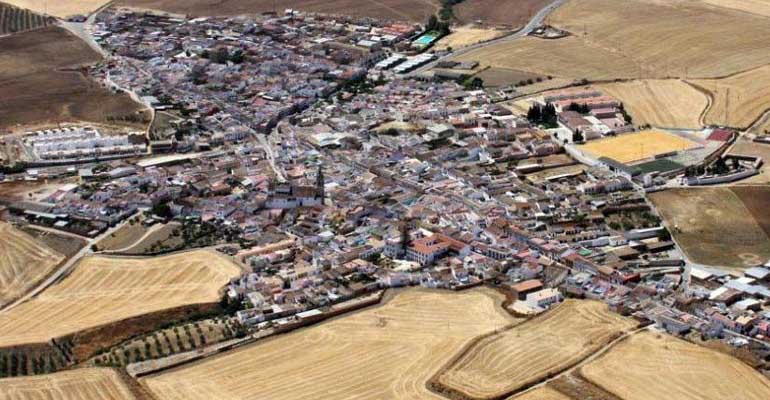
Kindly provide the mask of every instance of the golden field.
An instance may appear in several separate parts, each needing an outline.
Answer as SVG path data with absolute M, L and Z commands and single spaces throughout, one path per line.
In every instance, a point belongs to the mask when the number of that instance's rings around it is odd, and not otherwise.
M 770 81 L 770 66 L 766 66 L 726 78 L 720 79 L 713 79 L 695 80 L 691 82 L 711 94 L 712 104 L 705 117 L 705 124 L 729 126 L 739 128 L 746 128 L 750 126 L 766 112 L 770 109 L 770 85 L 762 83 Z
M 14 5 L 21 8 L 25 8 L 36 12 L 61 18 L 81 14 L 86 15 L 98 9 L 110 1 L 106 0 L 60 0 L 56 1 L 46 0 L 2 0 L 6 3 Z
M 758 400 L 770 398 L 770 381 L 742 362 L 730 356 L 663 334 L 644 332 L 632 336 L 620 343 L 610 351 L 582 368 L 581 373 L 587 379 L 624 400 L 648 400 L 667 399 L 688 400 L 727 399 Z
M 655 130 L 649 130 L 640 132 L 626 134 L 590 141 L 586 144 L 579 146 L 580 150 L 588 153 L 597 158 L 602 157 L 608 157 L 623 163 L 629 163 L 653 157 L 657 155 L 686 150 L 698 147 L 697 143 L 666 132 Z
M 548 387 L 542 387 L 537 389 L 530 391 L 518 396 L 511 398 L 513 400 L 573 400 L 571 398 L 555 390 Z
M 755 14 L 766 16 L 770 16 L 770 0 L 700 0 L 708 4 L 720 7 L 729 8 Z
M 460 59 L 480 61 L 482 65 L 497 66 L 573 79 L 608 80 L 619 78 L 718 78 L 770 63 L 770 44 L 766 39 L 770 34 L 770 25 L 765 17 L 726 8 L 715 7 L 701 2 L 676 0 L 624 0 L 621 7 L 616 0 L 570 0 L 549 16 L 548 23 L 571 32 L 572 36 L 556 40 L 543 40 L 530 37 L 489 46 L 463 55 Z
M 433 45 L 435 49 L 446 49 L 449 47 L 456 49 L 482 42 L 485 42 L 497 38 L 506 34 L 506 31 L 498 30 L 494 29 L 476 28 L 466 26 L 462 27 L 454 28 L 451 34 L 441 39 Z
M 195 251 L 167 256 L 150 258 L 119 258 L 94 256 L 85 258 L 77 265 L 73 273 L 59 283 L 49 288 L 33 299 L 12 309 L 0 314 L 0 347 L 30 343 L 46 342 L 50 339 L 131 317 L 185 305 L 214 302 L 219 300 L 219 290 L 233 277 L 239 274 L 239 268 L 229 261 L 211 252 L 205 251 Z
M 0 221 L 0 272 L 0 306 L 20 296 L 54 270 L 59 263 L 64 260 L 64 256 L 27 234 L 17 229 L 8 223 Z
M 635 321 L 610 312 L 605 303 L 589 301 L 567 300 L 559 306 L 543 315 L 506 331 L 486 337 L 475 343 L 437 378 L 439 384 L 471 398 L 479 399 L 496 398 L 512 394 L 518 390 L 572 366 L 600 349 L 624 332 L 638 326 Z
M 300 330 L 179 369 L 141 380 L 160 400 L 185 399 L 243 398 L 258 393 L 261 398 L 274 400 L 289 399 L 443 399 L 427 389 L 426 382 L 458 351 L 475 337 L 505 326 L 515 321 L 501 308 L 502 295 L 488 289 L 449 293 L 423 290 L 409 290 L 400 292 L 381 306 L 371 308 L 312 327 Z
M 709 104 L 708 99 L 705 95 L 685 82 L 678 80 L 634 80 L 636 81 L 621 82 L 598 85 L 598 89 L 622 102 L 636 125 L 648 125 L 663 128 L 698 129 L 702 127 L 700 117 Z
M 121 380 L 115 371 L 107 368 L 82 368 L 45 375 L 0 379 L 0 400 L 35 400 L 39 399 L 54 400 L 129 400 L 135 398 Z

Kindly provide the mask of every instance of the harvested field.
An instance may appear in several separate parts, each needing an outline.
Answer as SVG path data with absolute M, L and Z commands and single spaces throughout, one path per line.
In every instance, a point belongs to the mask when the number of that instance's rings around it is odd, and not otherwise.
M 605 303 L 588 301 L 567 300 L 563 304 L 541 316 L 503 332 L 486 337 L 475 343 L 437 377 L 437 383 L 453 392 L 476 399 L 497 398 L 509 395 L 573 365 L 597 351 L 624 332 L 638 326 L 635 321 L 610 312 Z
M 0 307 L 19 297 L 54 270 L 59 263 L 64 260 L 64 256 L 27 234 L 8 223 L 0 221 L 0 272 Z
M 754 14 L 770 17 L 770 0 L 700 0 L 706 3 L 716 6 L 738 10 Z
M 15 6 L 32 10 L 36 12 L 61 18 L 64 18 L 75 15 L 86 15 L 98 9 L 109 1 L 107 0 L 74 0 L 58 1 L 36 0 L 3 0 L 4 2 L 15 5 Z
M 764 232 L 770 237 L 770 213 L 767 212 L 770 207 L 770 186 L 762 185 L 758 186 L 738 186 L 730 189 L 738 196 Z
M 502 25 L 517 29 L 523 26 L 539 11 L 552 1 L 546 0 L 466 0 L 454 6 L 453 10 L 456 18 L 463 23 L 473 23 L 479 21 L 484 24 L 491 25 Z
M 121 379 L 116 371 L 108 368 L 82 368 L 45 375 L 37 376 L 0 379 L 0 400 L 30 400 L 37 399 L 60 400 L 80 399 L 99 400 L 126 400 L 135 398 Z
M 598 89 L 622 102 L 636 125 L 649 125 L 662 128 L 698 129 L 702 127 L 700 117 L 708 105 L 708 99 L 704 94 L 687 84 L 679 80 L 639 80 L 627 82 L 606 84 L 597 86 Z
M 697 80 L 691 81 L 695 85 L 704 89 L 711 94 L 712 104 L 705 117 L 705 123 L 711 125 L 731 126 L 738 128 L 746 128 L 750 126 L 766 112 L 770 109 L 770 85 L 758 84 L 758 82 L 766 82 L 770 80 L 770 65 L 722 79 Z
M 0 3 L 0 35 L 15 33 L 34 29 L 47 26 L 54 22 L 53 18 L 46 17 L 28 10 L 9 5 L 4 3 Z
M 651 194 L 650 198 L 662 215 L 675 239 L 692 261 L 702 264 L 728 267 L 740 270 L 770 260 L 770 240 L 763 228 L 766 224 L 764 214 L 758 211 L 754 204 L 750 209 L 746 203 L 747 199 L 737 195 L 733 188 L 725 187 L 711 187 L 709 188 L 692 188 L 668 190 Z M 752 189 L 761 192 L 753 194 L 761 197 L 751 201 L 763 202 L 770 201 L 770 188 Z
M 571 37 L 555 40 L 543 40 L 528 38 L 488 46 L 461 56 L 462 60 L 479 60 L 482 64 L 509 68 L 573 79 L 604 80 L 620 78 L 718 78 L 755 68 L 770 63 L 770 44 L 764 38 L 770 36 L 770 25 L 765 17 L 693 1 L 665 0 L 626 0 L 620 8 L 615 0 L 573 0 L 566 3 L 549 16 L 548 23 L 572 33 Z
M 515 321 L 500 307 L 503 296 L 486 288 L 462 292 L 445 292 L 421 290 L 399 291 L 388 303 L 288 334 L 176 370 L 147 378 L 144 382 L 158 399 L 189 399 L 240 398 L 256 393 L 271 400 L 313 398 L 318 399 L 442 399 L 425 388 L 427 380 L 461 348 L 473 338 Z M 271 368 L 258 368 L 267 365 Z
M 502 68 L 488 68 L 475 75 L 483 80 L 485 87 L 499 87 L 512 85 L 521 86 L 531 85 L 540 80 L 540 82 L 545 81 L 546 77 L 526 72 Z
M 231 278 L 239 274 L 239 268 L 222 257 L 207 251 L 194 251 L 167 256 L 150 258 L 86 257 L 78 264 L 73 273 L 59 283 L 47 289 L 37 297 L 4 313 L 0 313 L 0 346 L 5 346 L 44 342 L 54 338 L 128 318 L 185 305 L 215 302 L 219 300 L 219 291 Z
M 516 396 L 510 399 L 521 400 L 572 400 L 571 398 L 553 389 L 546 387 L 543 387 L 527 392 L 519 396 Z
M 658 155 L 697 148 L 699 144 L 672 134 L 656 130 L 649 130 L 636 133 L 623 134 L 618 136 L 594 140 L 579 146 L 580 150 L 588 153 L 597 158 L 602 157 L 608 157 L 622 163 L 630 163 L 647 159 Z
M 310 12 L 347 15 L 357 17 L 366 17 L 390 20 L 400 20 L 424 23 L 430 15 L 438 11 L 438 2 L 431 0 L 369 0 L 365 1 L 355 0 L 284 0 L 277 3 L 273 0 L 122 0 L 118 0 L 117 5 L 159 10 L 168 12 L 193 16 L 220 16 L 261 13 L 276 11 L 280 13 L 289 8 Z
M 4 93 L 0 101 L 0 129 L 9 128 L 19 125 L 84 121 L 98 123 L 110 123 L 135 127 L 145 127 L 149 122 L 149 113 L 126 94 L 122 93 L 116 94 L 93 81 L 77 68 L 99 61 L 99 55 L 78 38 L 62 28 L 52 26 L 44 28 L 0 38 L 0 93 Z
M 632 336 L 619 344 L 610 351 L 582 368 L 582 375 L 592 382 L 625 400 L 641 400 L 674 399 L 682 400 L 727 399 L 757 400 L 770 398 L 770 381 L 753 369 L 734 358 L 667 335 L 650 332 L 644 332 Z
M 506 34 L 508 32 L 501 30 L 493 29 L 475 28 L 471 26 L 465 26 L 453 29 L 451 34 L 439 40 L 434 46 L 435 49 L 445 49 L 449 48 L 456 49 L 479 43 L 488 41 L 497 38 Z
M 732 148 L 728 154 L 754 156 L 760 157 L 764 160 L 764 164 L 760 169 L 760 174 L 754 176 L 736 183 L 735 185 L 742 185 L 747 184 L 751 185 L 756 184 L 765 184 L 770 183 L 770 174 L 768 171 L 768 166 L 770 162 L 770 144 L 757 143 L 746 139 L 739 139 Z
M 557 40 L 550 40 L 528 37 L 482 47 L 461 55 L 457 59 L 463 61 L 480 61 L 480 67 L 491 67 L 522 71 L 534 74 L 549 75 L 570 80 L 588 79 L 593 80 L 611 80 L 617 78 L 633 78 L 639 76 L 639 69 L 630 61 L 605 49 L 587 46 L 579 39 L 573 36 Z

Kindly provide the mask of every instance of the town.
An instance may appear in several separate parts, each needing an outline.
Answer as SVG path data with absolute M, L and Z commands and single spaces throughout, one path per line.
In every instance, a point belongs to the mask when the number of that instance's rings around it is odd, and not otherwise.
M 239 267 L 217 296 L 222 314 L 198 319 L 222 333 L 186 346 L 150 352 L 149 332 L 137 332 L 88 355 L 94 366 L 124 367 L 133 378 L 143 377 L 380 303 L 387 292 L 412 287 L 460 293 L 486 287 L 505 294 L 504 310 L 519 318 L 541 318 L 574 300 L 603 302 L 611 312 L 657 332 L 720 348 L 770 377 L 770 258 L 749 253 L 738 267 L 705 263 L 689 250 L 659 197 L 683 188 L 710 187 L 764 176 L 764 158 L 736 150 L 741 143 L 766 146 L 768 135 L 744 135 L 740 130 L 715 124 L 696 129 L 665 129 L 638 122 L 627 104 L 603 88 L 579 82 L 530 94 L 520 85 L 491 88 L 461 72 L 477 68 L 478 61 L 446 62 L 451 50 L 430 50 L 447 32 L 418 23 L 316 13 L 295 10 L 236 17 L 194 17 L 109 6 L 85 26 L 109 58 L 87 69 L 87 74 L 107 90 L 128 94 L 152 112 L 150 128 L 115 131 L 93 124 L 62 124 L 2 136 L 0 190 L 19 191 L 0 202 L 0 219 L 32 231 L 75 237 L 83 242 L 78 257 L 160 257 L 209 250 Z M 4 361 L 19 350 L 0 343 L 0 376 L 24 375 Z M 78 364 L 78 353 L 60 339 L 63 357 L 48 372 Z M 435 394 L 458 391 L 442 377 L 431 383 Z M 22 309 L 33 293 L 3 305 L 9 314 Z M 64 280 L 75 268 L 74 259 L 55 273 Z M 555 29 L 542 24 L 532 35 Z M 46 190 L 23 190 L 44 182 Z M 528 84 L 546 84 L 550 76 Z

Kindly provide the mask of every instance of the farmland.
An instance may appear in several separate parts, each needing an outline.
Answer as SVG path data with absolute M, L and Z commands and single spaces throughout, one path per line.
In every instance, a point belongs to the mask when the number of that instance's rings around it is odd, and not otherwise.
M 763 38 L 770 35 L 770 25 L 765 17 L 691 1 L 655 0 L 627 0 L 618 8 L 616 0 L 571 0 L 550 15 L 548 23 L 571 32 L 573 36 L 555 40 L 544 40 L 531 38 L 499 43 L 462 55 L 460 59 L 480 61 L 482 65 L 492 65 L 572 79 L 603 80 L 621 78 L 667 78 L 671 77 L 708 78 L 723 77 L 770 63 L 770 45 Z M 666 47 L 658 46 L 665 41 Z
M 748 127 L 770 109 L 770 87 L 756 83 L 770 81 L 770 66 L 766 66 L 722 79 L 695 80 L 691 82 L 711 94 L 713 104 L 705 116 L 705 123 L 711 125 L 723 125 L 742 128 Z
M 32 10 L 36 12 L 61 18 L 64 18 L 75 15 L 85 15 L 96 10 L 109 1 L 107 0 L 76 0 L 58 1 L 36 0 L 4 0 L 4 2 L 15 5 L 15 6 Z
M 0 306 L 18 297 L 51 272 L 64 259 L 63 255 L 45 245 L 31 236 L 14 227 L 8 223 L 0 221 L 0 263 Z
M 756 399 L 766 399 L 770 397 L 770 382 L 756 371 L 733 357 L 666 335 L 649 332 L 645 332 L 632 336 L 620 343 L 610 351 L 582 368 L 581 375 L 624 400 L 649 400 L 666 398 L 686 400 L 739 398 L 747 400 Z
M 708 265 L 716 265 L 739 269 L 744 269 L 770 258 L 770 241 L 764 229 L 766 223 L 762 213 L 753 202 L 766 202 L 770 197 L 767 189 L 751 189 L 758 199 L 751 199 L 737 188 L 720 187 L 693 188 L 669 190 L 653 193 L 650 198 L 664 218 L 672 234 L 688 256 L 695 262 Z
M 700 117 L 708 105 L 708 99 L 704 94 L 680 80 L 638 80 L 634 81 L 598 85 L 598 89 L 622 102 L 637 125 L 648 125 L 665 128 L 697 129 L 701 127 Z
M 138 222 L 131 222 L 125 224 L 109 236 L 101 240 L 97 245 L 99 250 L 103 250 L 110 251 L 124 249 L 134 244 L 147 233 L 147 228 L 142 224 Z
M 602 157 L 608 157 L 613 159 L 622 163 L 629 163 L 646 159 L 662 154 L 691 149 L 697 147 L 697 143 L 691 141 L 669 133 L 654 130 L 625 134 L 614 137 L 591 141 L 586 144 L 579 147 L 581 151 L 587 152 L 597 158 Z
M 54 22 L 52 19 L 35 13 L 28 10 L 0 3 L 0 35 L 15 33 L 34 29 L 46 26 Z
M 132 317 L 184 305 L 215 302 L 219 299 L 219 289 L 240 272 L 236 266 L 223 258 L 206 251 L 195 251 L 162 257 L 148 258 L 87 257 L 80 262 L 72 274 L 34 299 L 0 315 L 0 346 L 45 342 L 50 339 Z
M 766 16 L 770 16 L 770 1 L 766 0 L 700 0 L 704 2 L 715 6 L 733 9 L 755 14 Z
M 412 290 L 402 291 L 381 306 L 364 310 L 320 325 L 298 331 L 180 369 L 148 378 L 143 381 L 159 399 L 190 399 L 239 398 L 255 393 L 274 400 L 307 398 L 324 399 L 377 399 L 388 398 L 411 399 L 442 398 L 426 389 L 426 381 L 458 351 L 474 337 L 508 325 L 514 321 L 501 309 L 502 296 L 486 288 L 458 293 Z
M 437 383 L 453 392 L 473 398 L 501 398 L 573 365 L 601 348 L 622 333 L 636 326 L 634 321 L 609 312 L 606 305 L 600 302 L 569 300 L 542 316 L 503 332 L 486 337 L 471 346 L 438 376 Z
M 547 0 L 465 0 L 453 8 L 456 19 L 464 23 L 473 23 L 479 21 L 484 24 L 493 25 L 502 25 L 516 29 L 522 26 L 536 13 L 551 2 Z
M 491 40 L 506 34 L 506 31 L 491 29 L 477 28 L 466 26 L 453 29 L 452 33 L 435 43 L 434 48 L 439 49 L 448 49 L 446 48 L 458 49 L 470 45 Z
M 83 399 L 98 400 L 127 400 L 136 398 L 121 380 L 116 371 L 104 368 L 84 368 L 66 371 L 43 376 L 23 377 L 0 379 L 0 400 L 30 400 L 34 399 L 67 400 Z
M 367 1 L 351 0 L 285 0 L 278 2 L 271 0 L 125 0 L 118 0 L 119 5 L 158 10 L 180 14 L 186 14 L 192 16 L 220 16 L 261 13 L 274 11 L 281 12 L 286 9 L 295 9 L 304 11 L 331 14 L 340 14 L 358 17 L 365 17 L 418 22 L 424 22 L 429 16 L 438 10 L 438 3 L 431 0 L 371 0 Z
M 513 399 L 518 400 L 571 400 L 571 398 L 553 389 L 546 387 L 542 387 L 523 394 L 519 396 L 514 397 Z
M 51 26 L 44 28 L 0 38 L 0 92 L 4 94 L 0 100 L 0 129 L 13 127 L 19 125 L 85 121 L 99 123 L 111 123 L 135 127 L 144 127 L 149 120 L 148 113 L 125 93 L 116 94 L 94 82 L 78 69 L 80 66 L 100 61 L 99 55 L 79 39 L 62 28 Z

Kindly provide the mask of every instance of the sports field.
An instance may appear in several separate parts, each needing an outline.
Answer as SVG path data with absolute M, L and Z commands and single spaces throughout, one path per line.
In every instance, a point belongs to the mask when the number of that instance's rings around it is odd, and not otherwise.
M 730 356 L 660 333 L 644 332 L 632 336 L 617 345 L 607 353 L 582 368 L 581 372 L 584 377 L 624 400 L 647 400 L 670 399 L 684 400 L 725 399 L 758 400 L 770 398 L 770 380 L 740 361 Z
M 231 278 L 239 275 L 239 268 L 229 261 L 210 251 L 194 251 L 167 256 L 150 258 L 87 257 L 78 264 L 73 273 L 59 283 L 49 288 L 33 299 L 0 315 L 0 347 L 30 343 L 41 343 L 57 337 L 128 318 L 184 305 L 215 302 L 220 298 L 219 291 Z
M 589 153 L 595 158 L 608 157 L 622 163 L 631 163 L 647 159 L 658 155 L 687 150 L 701 146 L 694 142 L 672 134 L 657 130 L 648 130 L 595 140 L 579 146 L 579 150 Z
M 556 308 L 539 317 L 508 330 L 482 339 L 470 347 L 451 365 L 438 376 L 437 382 L 451 391 L 473 399 L 496 399 L 513 394 L 518 390 L 569 367 L 597 351 L 625 331 L 629 331 L 637 325 L 635 321 L 610 312 L 604 303 L 591 301 L 567 300 Z
M 770 186 L 741 186 L 734 187 L 682 188 L 653 193 L 649 197 L 661 214 L 674 237 L 690 259 L 701 264 L 728 267 L 740 270 L 766 262 L 770 257 L 770 223 L 767 216 L 767 208 L 770 204 Z
M 515 322 L 501 307 L 502 295 L 489 289 L 479 289 L 456 293 L 410 289 L 399 293 L 385 304 L 291 333 L 179 369 L 147 378 L 143 381 L 159 400 L 180 399 L 188 400 L 245 398 L 257 394 L 261 398 L 274 400 L 289 399 L 444 399 L 426 388 L 429 378 L 472 338 Z
M 82 368 L 45 375 L 0 379 L 0 400 L 36 400 L 40 399 L 53 400 L 129 400 L 135 398 L 114 370 L 105 368 Z
M 684 82 L 677 80 L 634 80 L 636 81 L 621 82 L 598 85 L 598 89 L 622 102 L 626 110 L 632 117 L 635 125 L 649 125 L 661 128 L 697 129 L 702 127 L 700 120 L 701 115 L 709 104 L 706 95 Z
M 572 79 L 605 80 L 620 78 L 651 79 L 678 78 L 717 78 L 741 72 L 770 63 L 770 44 L 766 39 L 770 34 L 770 26 L 766 17 L 729 8 L 717 7 L 698 1 L 670 0 L 624 0 L 620 7 L 617 0 L 570 0 L 550 15 L 547 23 L 570 32 L 572 36 L 556 40 L 543 40 L 529 37 L 488 46 L 462 55 L 462 60 L 478 60 L 483 66 L 490 65 Z
M 57 265 L 63 260 L 64 256 L 27 234 L 17 229 L 8 223 L 0 221 L 0 270 L 0 306 L 22 295 L 37 282 L 41 280 L 54 270 Z

